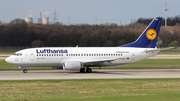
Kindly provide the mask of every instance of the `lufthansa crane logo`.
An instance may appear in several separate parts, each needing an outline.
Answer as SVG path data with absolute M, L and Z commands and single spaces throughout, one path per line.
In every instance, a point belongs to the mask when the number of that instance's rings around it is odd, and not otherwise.
M 149 29 L 148 31 L 147 29 L 146 36 L 149 40 L 154 40 L 157 36 L 157 34 L 155 30 L 153 29 Z

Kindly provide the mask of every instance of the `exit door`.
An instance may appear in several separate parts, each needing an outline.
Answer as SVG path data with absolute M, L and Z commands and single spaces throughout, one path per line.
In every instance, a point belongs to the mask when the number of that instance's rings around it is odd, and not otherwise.
M 134 60 L 135 58 L 134 50 L 132 50 L 131 53 L 131 60 Z
M 32 51 L 29 51 L 29 59 L 31 60 L 35 60 L 35 55 L 34 51 L 30 50 Z

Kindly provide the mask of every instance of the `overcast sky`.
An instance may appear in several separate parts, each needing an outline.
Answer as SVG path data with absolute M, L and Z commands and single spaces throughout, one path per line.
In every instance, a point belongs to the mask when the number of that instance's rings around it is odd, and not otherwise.
M 40 15 L 40 11 L 42 13 L 42 17 L 50 17 L 50 22 L 53 21 L 53 14 L 56 8 L 57 17 L 59 22 L 61 22 L 65 24 L 80 24 L 84 23 L 93 24 L 111 23 L 124 24 L 137 20 L 139 18 L 153 18 L 157 16 L 165 17 L 164 7 L 165 3 L 166 0 L 1 0 L 0 7 L 0 21 L 5 22 L 9 22 L 15 18 L 19 18 L 23 19 L 28 16 L 34 17 L 33 18 L 33 22 L 37 22 L 37 17 L 38 19 Z M 168 5 L 169 9 L 167 13 L 168 17 L 173 17 L 179 15 L 180 15 L 180 0 L 168 0 Z

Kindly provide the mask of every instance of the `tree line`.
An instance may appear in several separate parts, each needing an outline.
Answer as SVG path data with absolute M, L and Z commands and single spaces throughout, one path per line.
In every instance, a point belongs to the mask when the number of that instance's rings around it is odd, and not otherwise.
M 16 19 L 5 25 L 0 25 L 0 47 L 54 47 L 74 47 L 78 45 L 78 46 L 83 47 L 102 47 L 119 46 L 123 44 L 131 42 L 136 40 L 138 37 L 146 27 L 147 25 L 145 20 L 139 19 L 136 23 L 124 26 L 118 26 L 117 24 L 95 25 L 82 24 L 76 25 L 65 25 L 58 23 L 49 25 L 45 25 L 31 24 L 33 23 L 27 24 L 24 20 L 20 19 Z M 162 47 L 166 47 L 170 45 L 174 41 L 176 41 L 176 43 L 180 43 L 180 29 L 178 25 L 176 23 L 176 26 L 171 26 L 166 28 L 162 27 L 160 34 L 159 41 L 159 46 Z
M 168 26 L 171 26 L 180 25 L 180 15 L 173 17 L 169 17 L 167 18 L 167 22 Z M 135 22 L 138 23 L 139 23 L 147 25 L 151 22 L 153 18 L 140 18 Z M 165 19 L 163 19 L 162 25 L 165 25 Z

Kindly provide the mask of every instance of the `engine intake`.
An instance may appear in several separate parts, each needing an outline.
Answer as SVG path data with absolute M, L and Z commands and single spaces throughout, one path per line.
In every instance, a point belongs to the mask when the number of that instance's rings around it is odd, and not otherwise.
M 66 70 L 80 70 L 80 69 L 82 66 L 82 64 L 78 61 L 67 61 L 63 63 L 63 69 Z

